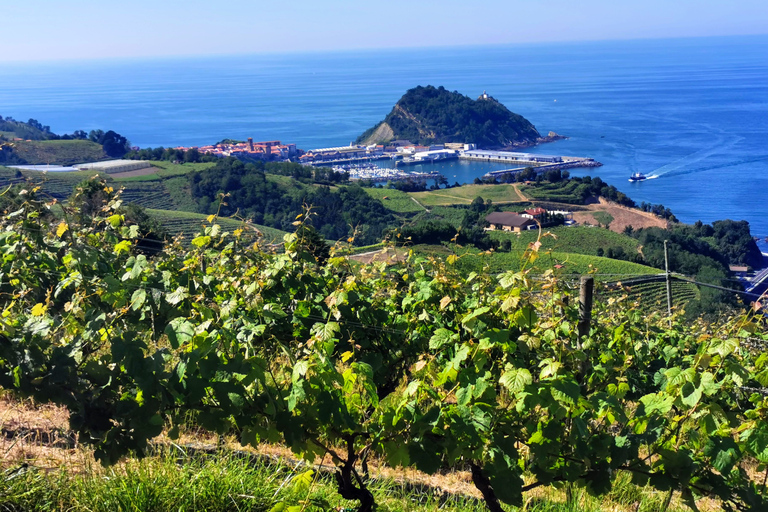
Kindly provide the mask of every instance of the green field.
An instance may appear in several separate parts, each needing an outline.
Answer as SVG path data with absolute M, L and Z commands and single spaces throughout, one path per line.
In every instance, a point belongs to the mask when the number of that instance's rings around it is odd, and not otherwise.
M 187 242 L 203 231 L 204 225 L 211 225 L 207 220 L 208 215 L 187 212 L 152 209 L 147 209 L 146 212 L 161 223 L 171 237 L 182 236 Z M 265 241 L 269 243 L 281 242 L 286 232 L 273 228 L 244 222 L 241 220 L 221 217 L 214 221 L 227 231 L 232 232 L 240 228 L 244 228 L 244 234 L 255 234 L 254 230 L 260 231 L 263 235 Z
M 515 191 L 513 184 L 501 184 L 497 185 L 466 185 L 455 188 L 430 191 L 409 193 L 410 196 L 414 197 L 422 204 L 426 206 L 433 206 L 459 204 L 469 204 L 477 197 L 481 197 L 485 200 L 490 200 L 497 203 L 502 202 L 519 202 L 520 198 Z
M 409 194 L 395 189 L 375 188 L 365 188 L 364 190 L 372 197 L 382 202 L 385 207 L 390 210 L 397 213 L 407 213 L 424 212 L 423 208 L 413 200 Z
M 101 145 L 87 140 L 48 140 L 46 141 L 26 141 L 14 143 L 14 153 L 31 165 L 49 164 L 68 165 L 97 161 L 107 159 Z
M 616 233 L 606 229 L 574 226 L 570 227 L 560 227 L 543 230 L 544 235 L 540 240 L 542 245 L 540 251 L 546 251 L 550 250 L 596 256 L 598 249 L 603 249 L 604 253 L 609 248 L 621 247 L 627 255 L 638 253 L 639 244 L 637 240 L 627 235 Z M 496 230 L 487 232 L 491 238 L 499 241 L 510 240 L 514 250 L 523 250 L 531 243 L 536 241 L 539 236 L 539 230 L 526 231 L 520 234 Z

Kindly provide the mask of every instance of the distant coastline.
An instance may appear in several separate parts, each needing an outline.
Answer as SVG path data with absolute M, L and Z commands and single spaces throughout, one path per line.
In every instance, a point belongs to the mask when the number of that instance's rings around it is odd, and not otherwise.
M 664 203 L 684 222 L 711 221 L 724 218 L 749 220 L 755 236 L 768 237 L 768 223 L 763 196 L 755 191 L 768 190 L 768 150 L 765 145 L 768 119 L 755 102 L 766 95 L 768 80 L 768 37 L 702 38 L 471 47 L 279 55 L 116 61 L 107 66 L 96 62 L 60 62 L 53 65 L 7 66 L 0 77 L 0 114 L 45 120 L 59 134 L 86 127 L 112 129 L 127 136 L 135 146 L 209 145 L 223 137 L 289 141 L 304 149 L 347 144 L 380 119 L 417 77 L 421 83 L 439 83 L 474 97 L 485 88 L 515 112 L 522 112 L 544 134 L 551 128 L 569 138 L 519 149 L 536 153 L 591 157 L 605 165 L 573 174 L 599 176 L 639 202 Z M 469 181 L 504 164 L 452 163 L 439 165 L 450 181 Z M 651 174 L 661 169 L 664 175 L 645 183 L 627 183 L 627 176 L 636 171 Z

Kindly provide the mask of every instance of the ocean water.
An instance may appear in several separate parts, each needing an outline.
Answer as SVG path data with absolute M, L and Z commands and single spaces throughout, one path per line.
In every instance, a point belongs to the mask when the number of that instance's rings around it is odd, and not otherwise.
M 531 149 L 539 153 L 594 157 L 605 165 L 598 169 L 572 170 L 572 175 L 598 175 L 639 202 L 662 203 L 684 221 L 729 219 L 748 219 L 756 236 L 768 237 L 768 36 L 394 50 L 139 60 L 9 64 L 0 65 L 0 115 L 22 119 L 35 118 L 59 133 L 98 128 L 115 130 L 140 146 L 202 145 L 226 138 L 289 141 L 304 149 L 344 145 L 385 116 L 404 91 L 417 85 L 441 85 L 476 98 L 485 90 L 512 110 L 528 118 L 545 135 L 550 129 L 570 138 Z M 444 171 L 450 181 L 468 182 L 488 171 L 488 165 L 456 165 Z M 631 184 L 626 178 L 636 170 L 659 178 Z

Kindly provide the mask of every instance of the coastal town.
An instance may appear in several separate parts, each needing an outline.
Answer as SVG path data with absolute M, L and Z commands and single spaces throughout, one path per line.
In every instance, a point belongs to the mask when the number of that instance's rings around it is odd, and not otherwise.
M 372 162 L 380 160 L 392 160 L 396 167 L 428 164 L 449 160 L 467 160 L 510 164 L 510 168 L 491 171 L 485 176 L 492 178 L 521 172 L 530 167 L 538 173 L 550 170 L 580 167 L 596 167 L 603 165 L 591 158 L 547 155 L 512 151 L 478 149 L 474 143 L 449 143 L 429 145 L 419 145 L 407 140 L 395 140 L 386 144 L 341 146 L 304 150 L 298 149 L 295 144 L 285 144 L 278 140 L 258 142 L 249 137 L 246 142 L 226 140 L 216 144 L 203 146 L 180 146 L 172 149 L 183 151 L 195 150 L 202 154 L 208 154 L 220 157 L 237 157 L 245 160 L 276 161 L 290 161 L 312 166 L 332 166 L 335 170 L 348 173 L 351 180 L 369 180 L 375 182 L 415 179 L 437 179 L 440 175 L 434 172 L 413 172 L 376 166 Z

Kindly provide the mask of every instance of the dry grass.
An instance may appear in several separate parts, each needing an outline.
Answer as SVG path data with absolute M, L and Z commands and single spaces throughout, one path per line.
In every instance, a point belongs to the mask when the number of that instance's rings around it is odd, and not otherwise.
M 46 470 L 56 470 L 65 465 L 74 472 L 80 472 L 90 465 L 93 459 L 89 451 L 81 448 L 76 437 L 69 431 L 68 412 L 65 408 L 48 404 L 40 405 L 31 400 L 19 400 L 3 394 L 0 398 L 0 430 L 3 434 L 0 438 L 0 469 L 25 463 Z
M 64 467 L 72 475 L 86 475 L 90 478 L 111 471 L 123 472 L 131 462 L 125 461 L 108 470 L 95 461 L 92 450 L 79 444 L 74 436 L 68 431 L 68 411 L 63 407 L 46 404 L 38 404 L 31 400 L 19 400 L 8 394 L 0 395 L 0 428 L 3 434 L 0 440 L 0 470 L 26 464 L 45 471 L 56 471 Z M 455 470 L 429 475 L 412 468 L 392 468 L 379 459 L 373 458 L 368 464 L 371 477 L 400 485 L 404 488 L 423 487 L 450 494 L 481 499 L 481 495 L 474 486 L 469 471 Z M 178 439 L 172 440 L 164 433 L 155 440 L 159 445 L 174 445 L 211 450 L 222 449 L 226 451 L 251 453 L 255 456 L 265 456 L 281 461 L 288 466 L 296 466 L 299 457 L 286 447 L 278 444 L 263 443 L 256 447 L 243 447 L 235 436 L 220 436 L 205 430 L 183 428 Z M 552 503 L 567 503 L 566 490 L 543 486 L 526 493 L 525 501 L 545 500 Z M 617 512 L 632 512 L 639 509 L 640 503 L 617 503 L 604 498 L 601 503 L 602 510 Z M 713 512 L 721 509 L 720 504 L 713 499 L 702 499 L 697 502 L 700 512 Z M 643 499 L 663 499 L 663 493 L 647 488 L 642 490 Z M 334 468 L 329 455 L 322 459 L 318 459 L 313 462 L 330 472 Z M 678 492 L 670 510 L 684 510 L 685 506 L 680 501 Z

